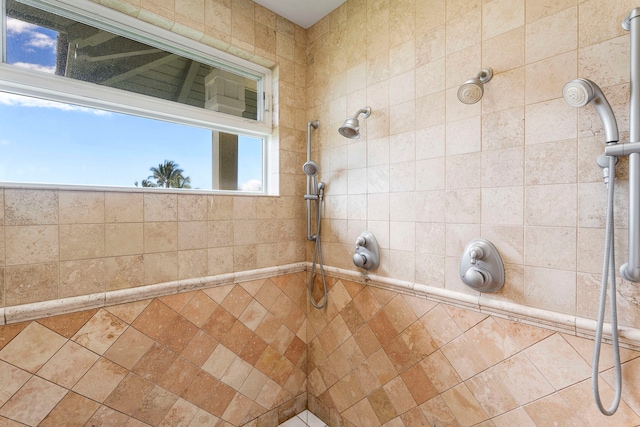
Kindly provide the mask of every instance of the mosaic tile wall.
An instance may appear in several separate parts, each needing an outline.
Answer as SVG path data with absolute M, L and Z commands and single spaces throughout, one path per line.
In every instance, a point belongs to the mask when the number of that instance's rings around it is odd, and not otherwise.
M 93 310 L 0 327 L 0 425 L 5 426 L 203 426 L 275 426 L 306 409 L 306 299 L 304 284 L 296 274 L 259 281 L 226 286 Z
M 308 377 L 309 409 L 331 426 L 361 427 L 386 426 L 398 427 L 475 426 L 489 427 L 580 426 L 605 426 L 630 427 L 640 425 L 640 353 L 623 349 L 623 401 L 613 418 L 600 414 L 593 401 L 590 382 L 593 341 L 449 306 L 424 299 L 342 280 L 333 280 L 329 304 L 324 311 L 310 310 L 308 316 Z M 603 346 L 600 381 L 603 404 L 608 408 L 613 396 L 613 376 L 610 346 Z

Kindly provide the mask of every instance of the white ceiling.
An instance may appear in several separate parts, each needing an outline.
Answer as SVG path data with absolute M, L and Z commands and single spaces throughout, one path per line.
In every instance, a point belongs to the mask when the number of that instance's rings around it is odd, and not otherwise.
M 306 29 L 310 27 L 346 1 L 347 0 L 254 0 L 255 2 L 301 26 Z

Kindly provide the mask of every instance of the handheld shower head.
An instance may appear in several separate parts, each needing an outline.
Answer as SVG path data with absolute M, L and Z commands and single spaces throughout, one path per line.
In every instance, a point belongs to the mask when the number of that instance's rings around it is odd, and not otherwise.
M 304 173 L 308 176 L 313 177 L 317 176 L 319 170 L 319 166 L 313 161 L 308 161 L 304 163 L 302 168 Z
M 458 99 L 465 104 L 473 104 L 477 102 L 482 98 L 484 91 L 484 84 L 491 80 L 493 73 L 491 68 L 487 68 L 480 71 L 477 76 L 467 80 L 464 84 L 461 85 L 457 92 Z
M 570 80 L 563 88 L 563 98 L 569 105 L 578 108 L 582 107 L 592 102 L 601 120 L 604 129 L 605 137 L 607 143 L 616 142 L 619 140 L 618 128 L 615 116 L 609 103 L 597 84 L 587 79 L 581 78 Z
M 360 135 L 359 130 L 359 126 L 358 115 L 363 114 L 365 118 L 369 117 L 371 113 L 370 107 L 366 107 L 359 110 L 352 116 L 347 119 L 339 129 L 339 133 L 343 136 L 350 139 L 357 139 Z

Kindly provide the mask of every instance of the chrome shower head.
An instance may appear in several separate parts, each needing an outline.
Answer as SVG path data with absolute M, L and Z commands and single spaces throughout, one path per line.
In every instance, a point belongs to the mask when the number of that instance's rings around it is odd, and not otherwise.
M 355 139 L 360 137 L 359 126 L 358 115 L 363 114 L 365 118 L 369 117 L 371 113 L 370 107 L 366 107 L 359 110 L 352 116 L 348 118 L 339 129 L 339 133 L 343 136 L 350 139 Z
M 317 176 L 319 169 L 319 168 L 318 164 L 313 161 L 308 161 L 304 163 L 302 168 L 304 173 L 309 177 L 313 177 Z
M 617 142 L 619 138 L 617 123 L 611 107 L 598 85 L 588 79 L 580 78 L 569 81 L 563 88 L 563 99 L 571 106 L 579 108 L 592 102 L 601 120 L 604 130 L 606 142 Z
M 457 92 L 457 96 L 460 101 L 466 104 L 473 104 L 477 102 L 482 98 L 484 91 L 484 84 L 491 80 L 493 72 L 491 68 L 487 68 L 480 71 L 477 76 L 467 80 L 464 84 L 461 85 Z

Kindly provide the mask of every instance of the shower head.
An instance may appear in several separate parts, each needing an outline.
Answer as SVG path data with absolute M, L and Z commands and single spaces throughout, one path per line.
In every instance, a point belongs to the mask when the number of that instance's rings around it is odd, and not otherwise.
M 318 164 L 313 161 L 308 161 L 304 163 L 302 168 L 304 173 L 309 177 L 313 177 L 317 176 L 319 169 L 319 168 Z
M 358 115 L 363 114 L 365 118 L 369 117 L 371 113 L 370 107 L 366 107 L 359 110 L 352 116 L 347 119 L 339 129 L 339 133 L 343 136 L 350 139 L 355 139 L 360 137 L 359 126 Z
M 464 84 L 461 85 L 457 92 L 457 96 L 460 101 L 466 104 L 473 104 L 477 102 L 482 98 L 484 91 L 484 84 L 491 80 L 493 74 L 491 68 L 487 68 L 480 71 L 477 76 L 467 80 Z
M 599 115 L 604 129 L 605 137 L 607 143 L 619 141 L 619 137 L 616 119 L 611 107 L 598 85 L 588 79 L 580 78 L 569 81 L 563 88 L 563 96 L 565 101 L 571 106 L 579 108 L 587 105 L 592 102 L 596 110 Z

